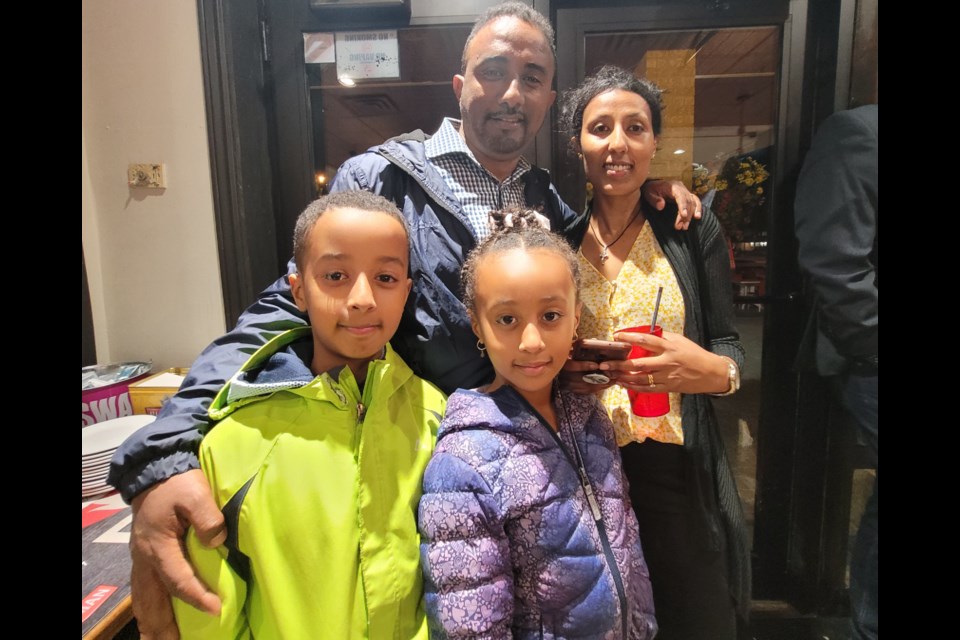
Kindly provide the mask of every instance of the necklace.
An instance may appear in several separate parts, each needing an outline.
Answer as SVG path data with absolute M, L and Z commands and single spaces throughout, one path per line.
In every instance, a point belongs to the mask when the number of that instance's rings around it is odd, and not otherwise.
M 640 215 L 641 209 L 639 201 L 635 213 L 628 223 L 621 231 L 614 240 L 607 244 L 603 242 L 599 234 L 599 229 L 597 224 L 594 228 L 594 221 L 591 217 L 590 229 L 598 243 L 602 246 L 599 256 L 601 264 L 605 264 L 609 257 L 609 253 L 608 249 L 617 243 Z

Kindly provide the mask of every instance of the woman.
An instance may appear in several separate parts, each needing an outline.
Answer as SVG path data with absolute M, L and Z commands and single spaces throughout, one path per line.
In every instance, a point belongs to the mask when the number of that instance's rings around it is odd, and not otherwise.
M 640 187 L 647 180 L 661 126 L 660 91 L 656 86 L 616 67 L 605 67 L 564 97 L 563 120 L 594 191 L 591 206 L 579 230 L 584 309 L 579 332 L 582 337 L 616 339 L 642 345 L 654 356 L 603 364 L 603 373 L 613 381 L 603 386 L 583 382 L 584 372 L 598 369 L 595 363 L 569 361 L 564 377 L 571 388 L 583 392 L 598 392 L 613 419 L 651 577 L 661 640 L 735 639 L 738 613 L 745 615 L 749 604 L 749 557 L 741 507 L 708 394 L 723 395 L 737 391 L 743 354 L 733 322 L 727 247 L 716 218 L 709 212 L 687 232 L 673 230 L 667 216 L 655 215 L 641 197 Z M 670 393 L 670 413 L 657 419 L 633 416 L 627 391 Z M 659 286 L 664 288 L 657 323 L 664 328 L 662 339 L 648 334 L 617 333 L 617 329 L 649 324 Z

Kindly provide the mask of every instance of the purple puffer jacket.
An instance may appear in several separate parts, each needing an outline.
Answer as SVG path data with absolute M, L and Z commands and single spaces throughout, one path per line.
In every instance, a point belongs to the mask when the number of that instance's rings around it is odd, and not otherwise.
M 653 638 L 657 629 L 648 570 L 641 551 L 636 518 L 631 508 L 611 423 L 596 397 L 561 392 L 554 396 L 560 423 L 559 433 L 553 432 L 518 393 L 506 385 L 491 393 L 459 390 L 450 396 L 433 457 L 427 468 L 419 511 L 422 565 L 425 573 L 426 603 L 432 638 Z M 593 491 L 599 504 L 603 522 L 595 521 L 575 464 L 578 455 L 571 438 L 576 440 Z

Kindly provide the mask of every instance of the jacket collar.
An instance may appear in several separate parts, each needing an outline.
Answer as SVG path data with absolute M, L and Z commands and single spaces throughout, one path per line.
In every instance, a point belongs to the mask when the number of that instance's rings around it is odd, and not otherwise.
M 311 327 L 307 326 L 286 331 L 276 336 L 255 352 L 237 373 L 222 388 L 211 405 L 209 413 L 213 419 L 221 419 L 243 405 L 264 399 L 281 390 L 286 390 L 312 399 L 329 401 L 340 407 L 351 406 L 361 401 L 361 397 L 372 397 L 374 387 L 379 398 L 392 395 L 413 373 L 387 343 L 381 358 L 373 360 L 369 365 L 363 394 L 350 368 L 340 365 L 315 377 L 307 364 L 312 360 L 313 350 Z

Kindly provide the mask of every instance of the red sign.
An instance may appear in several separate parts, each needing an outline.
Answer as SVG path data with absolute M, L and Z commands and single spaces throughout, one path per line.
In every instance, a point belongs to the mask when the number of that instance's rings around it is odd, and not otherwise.
M 118 587 L 109 585 L 99 585 L 92 590 L 88 595 L 82 598 L 82 622 L 86 621 L 112 594 L 116 591 Z

